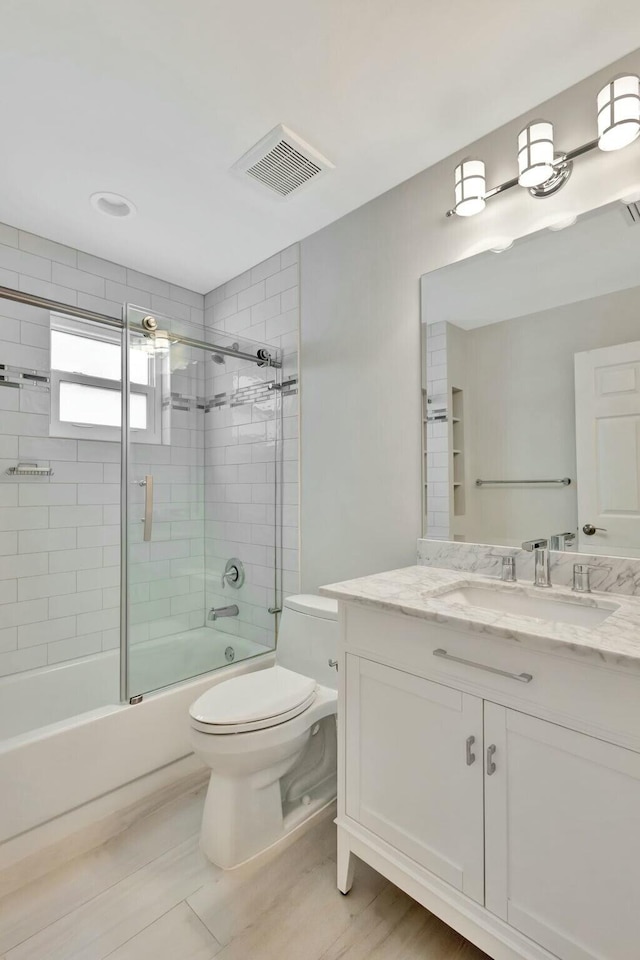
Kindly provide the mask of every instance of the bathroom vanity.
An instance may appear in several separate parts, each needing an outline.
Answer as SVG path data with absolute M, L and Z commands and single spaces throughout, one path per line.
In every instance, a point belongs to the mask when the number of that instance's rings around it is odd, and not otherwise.
M 344 894 L 351 888 L 354 855 L 360 857 L 496 960 L 633 960 L 640 948 L 640 598 L 609 593 L 578 596 L 565 586 L 542 590 L 521 583 L 505 584 L 475 574 L 421 566 L 329 586 L 321 592 L 340 600 L 338 886 Z

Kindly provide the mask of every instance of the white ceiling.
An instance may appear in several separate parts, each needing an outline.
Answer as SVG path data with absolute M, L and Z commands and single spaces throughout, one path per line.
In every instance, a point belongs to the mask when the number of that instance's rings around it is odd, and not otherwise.
M 0 220 L 204 292 L 330 222 L 633 49 L 640 30 L 640 4 L 635 0 L 485 0 L 238 0 L 4 0 L 0 36 L 3 142 L 0 154 Z M 276 124 L 283 122 L 335 163 L 336 169 L 297 196 L 283 202 L 229 172 L 233 163 Z M 139 209 L 136 217 L 116 221 L 96 213 L 87 199 L 95 191 L 112 191 L 128 197 Z

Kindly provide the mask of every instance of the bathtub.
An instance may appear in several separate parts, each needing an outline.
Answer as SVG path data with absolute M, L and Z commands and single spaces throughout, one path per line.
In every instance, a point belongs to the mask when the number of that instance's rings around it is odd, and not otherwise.
M 260 644 L 204 627 L 184 633 L 135 645 L 130 649 L 132 693 L 173 683 L 133 705 L 118 703 L 119 652 L 114 650 L 51 667 L 30 671 L 0 679 L 0 845 L 16 836 L 166 766 L 190 754 L 188 707 L 205 689 L 232 676 L 272 665 L 274 652 Z M 186 678 L 209 670 L 192 680 Z

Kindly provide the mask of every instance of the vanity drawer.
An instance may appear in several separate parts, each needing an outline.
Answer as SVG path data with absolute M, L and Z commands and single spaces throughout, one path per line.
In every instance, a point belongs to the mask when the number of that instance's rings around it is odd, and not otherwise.
M 540 650 L 523 641 L 505 640 L 404 615 L 397 615 L 355 604 L 343 603 L 342 642 L 348 652 L 389 665 L 414 675 L 436 680 L 481 697 L 640 751 L 640 671 L 587 661 L 586 656 L 578 651 L 549 652 Z M 446 650 L 447 658 L 433 654 L 437 650 Z M 522 674 L 532 677 L 528 683 Z M 457 662 L 469 660 L 473 665 Z

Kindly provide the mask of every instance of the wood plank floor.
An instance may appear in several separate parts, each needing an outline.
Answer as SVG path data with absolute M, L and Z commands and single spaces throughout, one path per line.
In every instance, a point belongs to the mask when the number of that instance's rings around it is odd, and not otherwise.
M 226 873 L 207 862 L 198 849 L 198 834 L 204 794 L 201 790 L 158 810 L 103 846 L 0 900 L 0 960 L 213 960 L 377 960 L 484 960 L 488 958 L 366 865 L 358 862 L 354 887 L 347 898 L 338 893 L 335 883 L 335 827 L 328 818 L 272 860 Z

